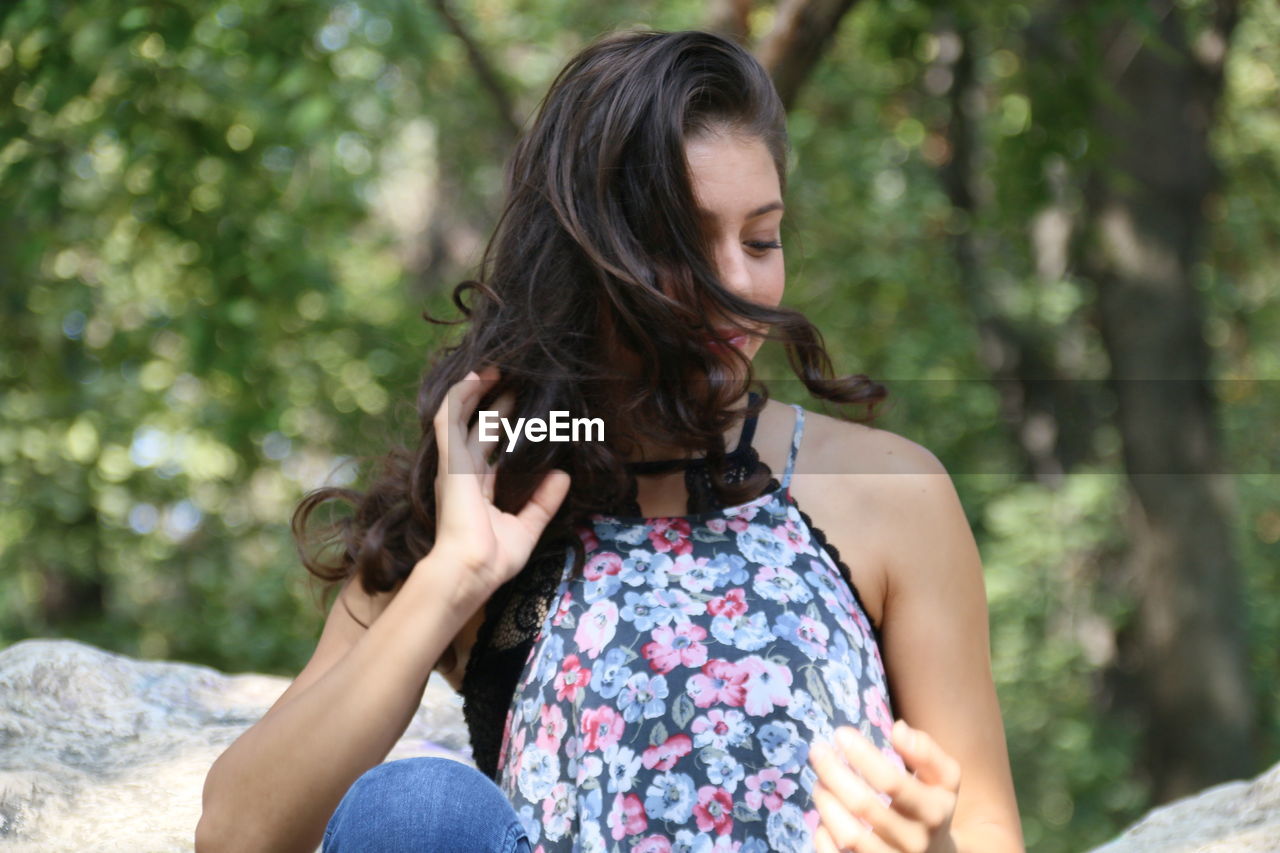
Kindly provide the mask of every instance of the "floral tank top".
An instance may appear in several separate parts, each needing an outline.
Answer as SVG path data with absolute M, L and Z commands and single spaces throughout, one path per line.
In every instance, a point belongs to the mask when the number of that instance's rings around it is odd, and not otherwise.
M 682 517 L 627 518 L 595 513 L 578 530 L 587 555 L 582 577 L 570 578 L 573 553 L 568 554 L 558 588 L 516 684 L 499 751 L 497 782 L 519 815 L 535 853 L 558 851 L 621 853 L 709 851 L 809 853 L 820 817 L 811 795 L 817 777 L 807 761 L 809 745 L 847 724 L 860 730 L 901 767 L 903 762 L 888 742 L 893 716 L 877 635 L 856 594 L 790 494 L 790 482 L 804 426 L 804 409 L 794 405 L 797 417 L 781 485 L 744 504 Z

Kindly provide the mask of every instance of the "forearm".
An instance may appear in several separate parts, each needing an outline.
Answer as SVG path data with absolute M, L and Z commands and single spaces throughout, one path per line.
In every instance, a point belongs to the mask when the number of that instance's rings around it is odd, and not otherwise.
M 977 825 L 951 829 L 951 836 L 955 853 L 1026 853 L 1026 848 L 1018 832 L 1003 825 L 992 823 L 983 823 Z
M 382 761 L 408 726 L 421 701 L 431 669 L 477 606 L 473 601 L 460 601 L 456 585 L 440 582 L 433 556 L 420 563 L 378 618 L 341 659 L 310 687 L 245 731 L 212 766 L 205 783 L 204 810 L 197 838 L 207 850 L 313 851 L 319 844 L 327 821 L 348 788 L 363 772 Z

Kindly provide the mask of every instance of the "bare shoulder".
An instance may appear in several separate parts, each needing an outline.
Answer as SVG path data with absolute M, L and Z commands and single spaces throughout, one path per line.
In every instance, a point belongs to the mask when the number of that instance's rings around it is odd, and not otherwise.
M 953 488 L 943 466 L 933 453 L 918 443 L 891 431 L 806 410 L 804 431 L 792 481 L 792 494 L 844 560 L 872 622 L 880 627 L 887 612 L 886 604 L 891 591 L 898 586 L 903 569 L 903 544 L 931 526 L 925 517 L 935 514 Z
M 921 444 L 891 431 L 806 410 L 806 424 L 801 457 L 812 470 L 824 473 L 868 475 L 945 474 L 945 469 L 935 455 Z

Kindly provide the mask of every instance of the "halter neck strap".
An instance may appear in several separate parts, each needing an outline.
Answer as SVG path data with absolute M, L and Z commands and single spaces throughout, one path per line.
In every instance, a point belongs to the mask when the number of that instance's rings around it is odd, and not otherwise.
M 799 404 L 791 404 L 797 413 L 784 475 L 780 485 L 785 489 L 789 486 L 794 470 L 796 460 L 804 429 L 804 410 Z
M 626 463 L 629 470 L 638 475 L 655 474 L 681 470 L 691 466 L 705 464 L 705 459 L 701 457 L 682 459 L 649 460 Z M 746 454 L 751 449 L 756 429 L 758 416 L 753 415 L 744 420 L 737 445 L 725 455 L 730 461 L 734 461 Z M 749 394 L 749 405 L 754 404 L 759 396 L 752 390 Z

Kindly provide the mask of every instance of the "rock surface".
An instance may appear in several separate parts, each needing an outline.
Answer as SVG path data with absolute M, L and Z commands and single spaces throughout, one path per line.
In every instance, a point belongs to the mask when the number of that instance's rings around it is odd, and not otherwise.
M 1215 786 L 1188 797 L 1154 809 L 1110 843 L 1094 849 L 1091 853 L 1233 853 L 1277 853 L 1280 849 L 1280 763 L 1250 781 L 1234 781 Z
M 204 779 L 212 762 L 242 732 L 260 718 L 290 683 L 290 679 L 260 675 L 226 675 L 205 666 L 131 659 L 70 640 L 26 640 L 0 651 L 0 852 L 9 853 L 76 851 L 155 853 L 192 850 Z M 437 672 L 432 674 L 415 718 L 386 760 L 437 754 L 473 765 L 459 697 Z
M 0 853 L 162 853 L 191 850 L 201 807 L 201 792 L 208 767 L 239 734 L 259 719 L 289 684 L 289 679 L 262 675 L 226 675 L 204 666 L 132 659 L 69 640 L 27 640 L 0 651 Z M 1226 783 L 1156 809 L 1111 842 L 1090 853 L 1280 853 L 1280 768 L 1279 764 L 1253 780 Z M 436 754 L 473 765 L 459 697 L 437 672 L 432 674 L 417 714 L 386 760 Z

